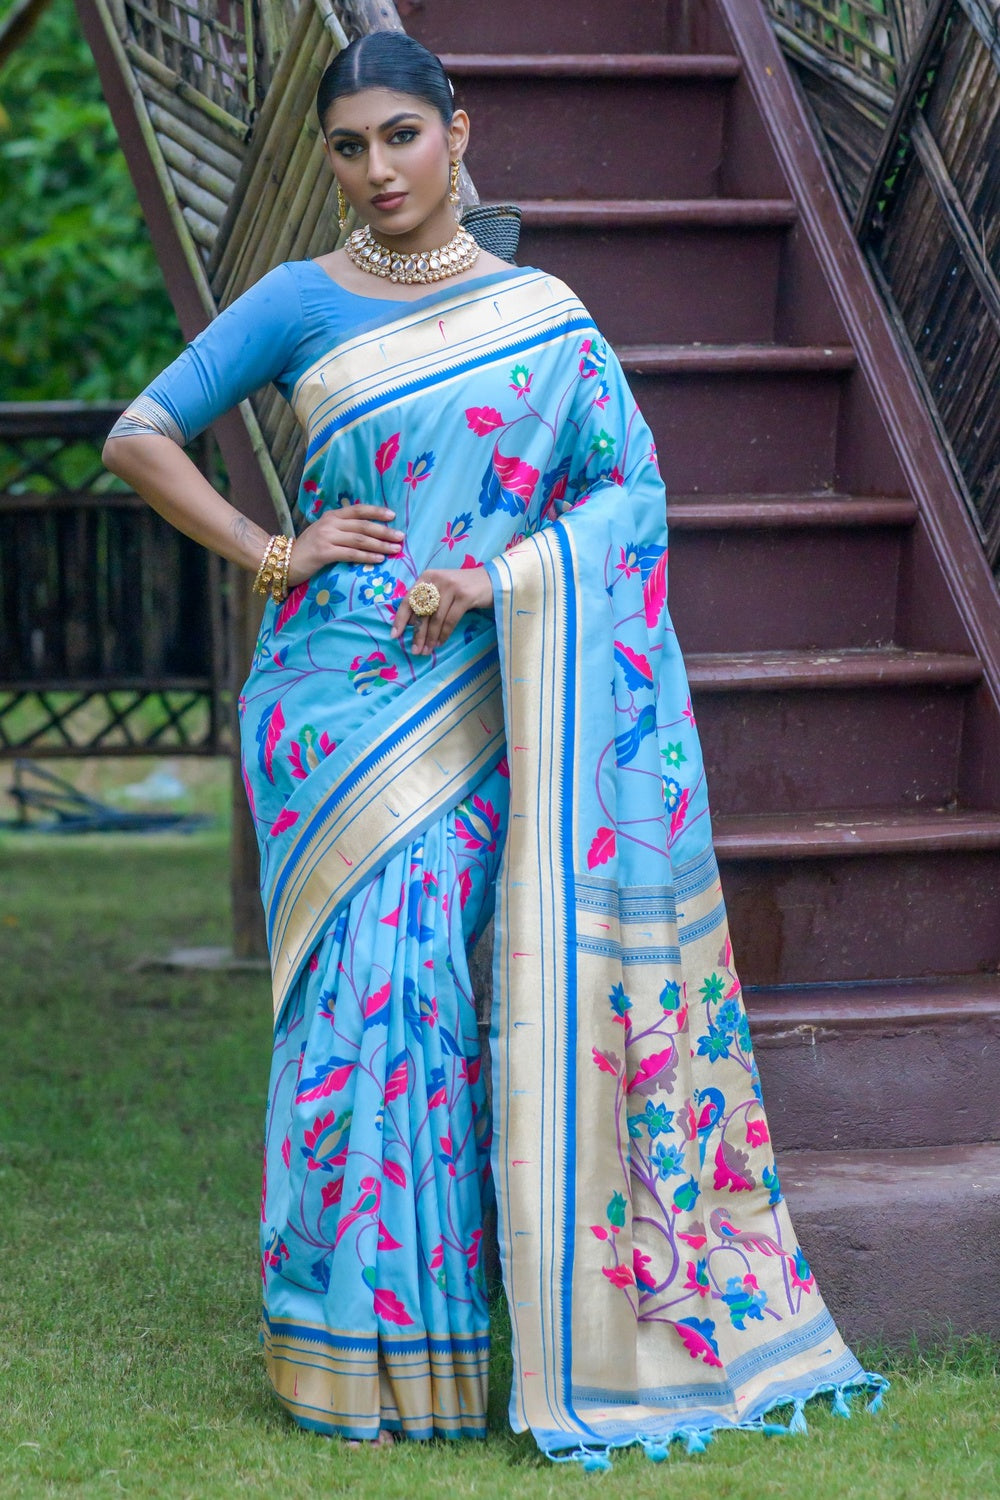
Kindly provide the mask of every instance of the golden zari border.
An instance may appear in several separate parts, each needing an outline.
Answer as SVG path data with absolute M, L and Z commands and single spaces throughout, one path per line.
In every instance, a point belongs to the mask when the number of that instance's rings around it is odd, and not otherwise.
M 436 298 L 433 307 L 421 309 L 355 337 L 324 356 L 300 377 L 290 398 L 297 417 L 307 434 L 310 462 L 322 452 L 334 430 L 341 433 L 382 406 L 417 397 L 446 380 L 460 379 L 470 370 L 544 341 L 593 327 L 591 319 L 573 293 L 563 283 L 538 271 L 497 279 L 445 304 Z
M 330 789 L 328 796 L 302 820 L 302 831 L 290 838 L 286 853 L 275 875 L 268 904 L 274 1004 L 276 1017 L 304 962 L 316 946 L 336 909 L 386 862 L 393 850 L 408 843 L 464 794 L 464 790 L 501 755 L 505 741 L 499 666 L 493 644 L 470 662 L 466 661 L 446 682 L 436 681 L 401 721 Z M 403 701 L 396 699 L 396 712 L 403 710 Z

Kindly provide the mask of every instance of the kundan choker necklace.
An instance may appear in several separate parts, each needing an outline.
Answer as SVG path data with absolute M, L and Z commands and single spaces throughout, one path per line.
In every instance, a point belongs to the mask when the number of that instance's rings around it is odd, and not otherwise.
M 355 230 L 348 238 L 345 248 L 349 259 L 363 271 L 400 284 L 422 284 L 435 282 L 458 274 L 472 267 L 480 255 L 480 246 L 469 232 L 460 227 L 451 241 L 441 248 L 402 253 L 389 249 L 374 239 L 369 225 Z

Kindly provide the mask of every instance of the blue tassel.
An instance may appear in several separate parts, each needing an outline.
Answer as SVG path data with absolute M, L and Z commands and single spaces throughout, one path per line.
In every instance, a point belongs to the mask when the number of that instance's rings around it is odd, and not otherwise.
M 888 1388 L 888 1383 L 884 1383 L 879 1388 L 867 1407 L 868 1412 L 875 1414 L 879 1412 L 882 1406 L 884 1397 Z
M 780 1424 L 770 1423 L 765 1422 L 760 1429 L 765 1436 L 783 1436 L 787 1435 L 787 1429 Z
M 851 1415 L 849 1403 L 841 1389 L 834 1390 L 832 1406 L 833 1413 L 840 1417 L 849 1419 Z
M 658 1463 L 667 1459 L 669 1455 L 668 1448 L 659 1442 L 648 1440 L 642 1440 L 645 1453 L 648 1458 L 652 1461 Z
M 695 1431 L 691 1431 L 685 1434 L 686 1442 L 686 1447 L 688 1455 L 704 1452 L 708 1446 L 708 1438 Z
M 808 1427 L 804 1412 L 804 1403 L 798 1400 L 795 1404 L 793 1415 L 790 1421 L 787 1429 L 789 1433 L 808 1433 Z
M 612 1464 L 606 1453 L 587 1453 L 582 1461 L 584 1470 L 588 1472 L 606 1471 L 612 1469 Z

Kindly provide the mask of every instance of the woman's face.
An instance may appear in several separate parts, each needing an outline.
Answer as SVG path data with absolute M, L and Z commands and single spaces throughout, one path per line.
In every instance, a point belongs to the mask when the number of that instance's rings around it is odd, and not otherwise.
M 370 89 L 335 100 L 325 116 L 326 151 L 342 190 L 361 221 L 370 225 L 376 238 L 401 237 L 403 241 L 418 233 L 422 240 L 436 234 L 438 243 L 451 239 L 456 224 L 449 200 L 450 162 L 462 157 L 468 137 L 468 116 L 457 110 L 449 126 L 434 107 L 420 98 L 383 89 Z

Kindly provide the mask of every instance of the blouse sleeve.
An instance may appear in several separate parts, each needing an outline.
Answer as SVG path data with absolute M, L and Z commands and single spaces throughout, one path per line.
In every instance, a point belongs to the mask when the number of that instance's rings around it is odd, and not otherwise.
M 291 363 L 302 336 L 303 315 L 297 285 L 285 264 L 272 270 L 214 319 L 154 381 L 132 402 L 112 431 L 112 437 L 157 431 L 184 446 L 217 419 L 263 385 L 276 380 Z

